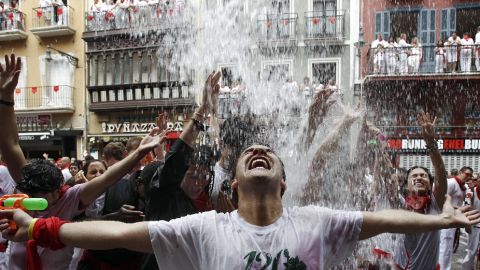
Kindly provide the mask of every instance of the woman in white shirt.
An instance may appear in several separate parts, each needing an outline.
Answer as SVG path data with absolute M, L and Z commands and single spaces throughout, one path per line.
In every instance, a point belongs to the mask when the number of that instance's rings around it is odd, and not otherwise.
M 413 37 L 410 51 L 410 55 L 408 57 L 408 62 L 409 72 L 412 73 L 418 73 L 419 71 L 420 64 L 422 57 L 422 49 L 417 37 Z

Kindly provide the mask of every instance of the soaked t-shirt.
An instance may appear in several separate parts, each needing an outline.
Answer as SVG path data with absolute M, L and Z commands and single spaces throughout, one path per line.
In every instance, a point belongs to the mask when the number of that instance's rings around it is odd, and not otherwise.
M 435 270 L 438 263 L 440 238 L 440 230 L 427 232 L 407 234 L 404 235 L 403 248 L 396 252 L 396 259 L 398 264 L 404 269 L 410 269 Z M 426 214 L 433 215 L 439 215 L 441 212 L 435 199 L 435 196 L 431 196 L 431 204 Z M 404 205 L 404 200 L 402 204 Z
M 362 225 L 363 219 L 361 212 L 352 212 L 338 211 L 316 206 L 284 208 L 282 216 L 271 225 L 260 227 L 248 223 L 235 211 L 229 214 L 217 213 L 213 211 L 188 216 L 172 220 L 168 222 L 164 221 L 150 222 L 148 226 L 153 249 L 160 269 L 328 269 L 340 263 L 351 254 L 358 240 Z
M 79 184 L 67 190 L 63 196 L 56 202 L 48 207 L 45 211 L 30 211 L 29 213 L 32 217 L 43 218 L 55 216 L 63 220 L 69 220 L 83 212 L 85 208 L 81 202 L 80 198 L 80 194 L 84 187 L 84 184 Z M 73 253 L 74 247 L 65 247 L 61 249 L 53 251 L 54 250 L 38 247 L 37 250 L 42 262 L 42 269 L 68 269 Z M 10 242 L 11 248 L 9 266 L 9 270 L 21 270 L 26 269 L 26 243 L 24 242 L 20 243 Z

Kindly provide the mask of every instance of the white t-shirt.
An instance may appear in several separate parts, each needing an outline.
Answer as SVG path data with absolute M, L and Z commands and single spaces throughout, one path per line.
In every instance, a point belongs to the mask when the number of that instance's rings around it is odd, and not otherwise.
M 248 223 L 235 211 L 229 214 L 217 213 L 213 211 L 192 215 L 169 221 L 151 221 L 148 226 L 153 249 L 160 269 L 286 269 L 284 263 L 288 262 L 310 269 L 328 269 L 338 264 L 351 254 L 357 242 L 362 225 L 363 219 L 361 212 L 353 212 L 337 211 L 315 206 L 284 208 L 282 216 L 274 223 L 268 226 L 260 227 Z
M 12 178 L 9 172 L 7 167 L 3 165 L 0 165 L 0 196 L 6 195 L 9 194 L 13 194 L 16 184 L 14 180 Z
M 447 180 L 447 194 L 451 196 L 451 202 L 453 206 L 462 206 L 463 204 L 464 199 L 465 195 L 465 191 L 462 190 L 459 185 L 455 179 L 456 178 L 450 178 L 448 179 Z
M 64 179 L 64 181 L 68 181 L 71 177 L 72 179 L 72 174 L 70 172 L 68 168 L 64 168 L 66 169 L 62 169 L 61 171 L 63 175 Z

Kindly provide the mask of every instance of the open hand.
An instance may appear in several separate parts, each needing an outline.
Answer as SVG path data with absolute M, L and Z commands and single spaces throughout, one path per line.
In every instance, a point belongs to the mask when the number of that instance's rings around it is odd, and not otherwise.
M 417 116 L 417 120 L 419 124 L 422 128 L 422 135 L 424 139 L 427 144 L 433 142 L 435 139 L 435 123 L 437 118 L 432 116 L 428 113 L 421 113 Z
M 16 59 L 14 54 L 11 54 L 10 58 L 5 54 L 5 68 L 0 64 L 0 99 L 5 101 L 12 102 L 14 101 L 14 91 L 17 85 L 21 68 L 21 61 L 20 56 Z
M 147 154 L 150 151 L 159 146 L 166 141 L 166 138 L 167 130 L 160 130 L 160 128 L 156 127 L 149 132 L 149 134 L 144 137 L 141 142 L 138 149 L 143 155 Z
M 446 199 L 442 211 L 442 216 L 444 216 L 447 223 L 447 228 L 452 228 L 467 227 L 476 224 L 480 222 L 480 213 L 476 210 L 471 210 L 471 206 L 466 206 L 456 209 L 452 206 L 451 201 L 451 196 L 446 195 Z
M 213 71 L 208 77 L 205 83 L 203 94 L 202 102 L 202 106 L 204 106 L 204 113 L 206 114 L 210 113 L 214 114 L 216 113 L 218 98 L 219 93 L 220 89 L 219 81 L 221 77 L 221 72 L 219 71 Z

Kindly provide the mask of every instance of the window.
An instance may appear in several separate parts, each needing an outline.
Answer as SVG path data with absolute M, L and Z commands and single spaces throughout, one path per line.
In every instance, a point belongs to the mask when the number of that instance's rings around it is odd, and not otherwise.
M 340 76 L 339 71 L 340 73 L 340 58 L 332 58 L 328 59 L 308 59 L 308 74 L 311 83 L 316 85 L 321 84 L 326 85 L 332 80 L 338 83 Z
M 293 73 L 291 67 L 294 61 L 290 60 L 286 60 L 282 61 L 278 61 L 266 62 L 263 65 L 262 78 L 268 81 L 273 81 L 284 82 L 288 79 L 292 78 Z
M 231 89 L 235 86 L 240 79 L 238 72 L 237 66 L 234 64 L 222 64 L 218 65 L 219 70 L 220 69 L 222 73 L 221 84 L 222 88 L 227 86 Z
M 114 72 L 113 76 L 114 76 L 113 84 L 121 84 L 121 78 L 122 74 L 121 71 L 122 61 L 121 54 L 119 53 L 115 53 L 114 56 Z
M 74 66 L 68 62 L 67 58 L 58 54 L 51 54 L 52 59 L 47 61 L 46 55 L 40 56 L 40 72 L 42 80 L 42 102 L 41 106 L 46 107 L 73 107 L 72 92 L 73 75 L 75 70 Z
M 274 14 L 290 13 L 290 0 L 272 0 L 272 10 Z

